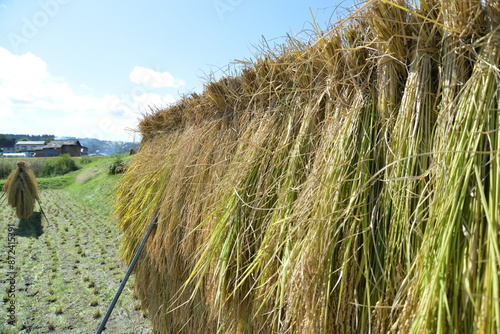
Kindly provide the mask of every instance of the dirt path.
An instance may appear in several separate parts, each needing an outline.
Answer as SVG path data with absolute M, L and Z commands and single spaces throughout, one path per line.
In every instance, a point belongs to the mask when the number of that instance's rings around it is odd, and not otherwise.
M 2 298 L 0 309 L 0 333 L 95 333 L 127 269 L 120 263 L 118 254 L 119 232 L 112 221 L 67 196 L 62 190 L 47 190 L 41 192 L 42 205 L 49 222 L 38 212 L 28 221 L 20 221 L 15 216 L 13 210 L 4 203 L 0 207 L 0 290 Z M 149 321 L 138 311 L 139 303 L 133 296 L 132 277 L 123 292 L 108 322 L 107 329 L 103 333 L 128 334 L 153 333 Z M 7 324 L 15 318 L 15 327 Z M 34 211 L 39 211 L 38 204 Z

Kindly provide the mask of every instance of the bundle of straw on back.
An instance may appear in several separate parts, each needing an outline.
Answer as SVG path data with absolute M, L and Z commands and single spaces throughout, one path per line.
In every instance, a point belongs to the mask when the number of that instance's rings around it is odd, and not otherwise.
M 29 218 L 32 214 L 34 209 L 35 201 L 39 200 L 38 187 L 34 173 L 24 162 L 18 162 L 17 167 L 8 177 L 3 187 L 3 191 L 6 193 L 9 205 L 16 209 L 16 215 L 20 218 Z

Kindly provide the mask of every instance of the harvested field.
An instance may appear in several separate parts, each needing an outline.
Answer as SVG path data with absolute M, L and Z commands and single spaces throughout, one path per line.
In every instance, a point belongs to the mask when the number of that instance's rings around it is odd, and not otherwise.
M 50 223 L 40 214 L 38 204 L 31 219 L 20 221 L 15 215 L 15 211 L 4 203 L 0 208 L 1 225 L 0 230 L 0 277 L 3 305 L 0 311 L 0 316 L 4 322 L 0 327 L 0 333 L 95 333 L 124 275 L 126 269 L 120 262 L 117 252 L 120 236 L 114 221 L 71 198 L 63 190 L 42 190 L 40 196 L 44 211 Z M 123 293 L 108 323 L 106 333 L 152 333 L 149 320 L 138 311 L 139 301 L 133 297 L 132 283 Z M 16 326 L 8 325 L 11 301 L 15 301 Z

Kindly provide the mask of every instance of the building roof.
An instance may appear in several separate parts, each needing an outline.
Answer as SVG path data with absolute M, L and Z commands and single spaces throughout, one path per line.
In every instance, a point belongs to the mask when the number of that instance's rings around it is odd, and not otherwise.
M 61 147 L 66 145 L 69 146 L 73 146 L 73 145 L 81 147 L 82 146 L 79 141 L 80 140 L 53 140 L 43 147 L 44 148 L 61 148 Z
M 45 141 L 19 141 L 14 145 L 38 145 L 43 146 L 45 143 Z

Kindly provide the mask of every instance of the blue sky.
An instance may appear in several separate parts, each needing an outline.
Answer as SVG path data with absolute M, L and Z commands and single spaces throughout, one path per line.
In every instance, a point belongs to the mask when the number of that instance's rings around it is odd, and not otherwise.
M 135 129 L 142 114 L 151 108 L 159 108 L 175 102 L 184 94 L 201 91 L 210 76 L 219 77 L 235 59 L 244 60 L 255 59 L 264 37 L 271 44 L 282 42 L 287 34 L 294 36 L 304 30 L 311 30 L 312 12 L 322 29 L 336 21 L 343 12 L 334 10 L 341 1 L 221 0 L 165 1 L 153 0 L 135 1 L 101 0 L 0 0 L 0 133 L 54 134 L 58 136 L 90 137 L 111 140 L 141 140 L 130 129 Z M 345 9 L 353 3 L 349 0 L 339 5 Z

